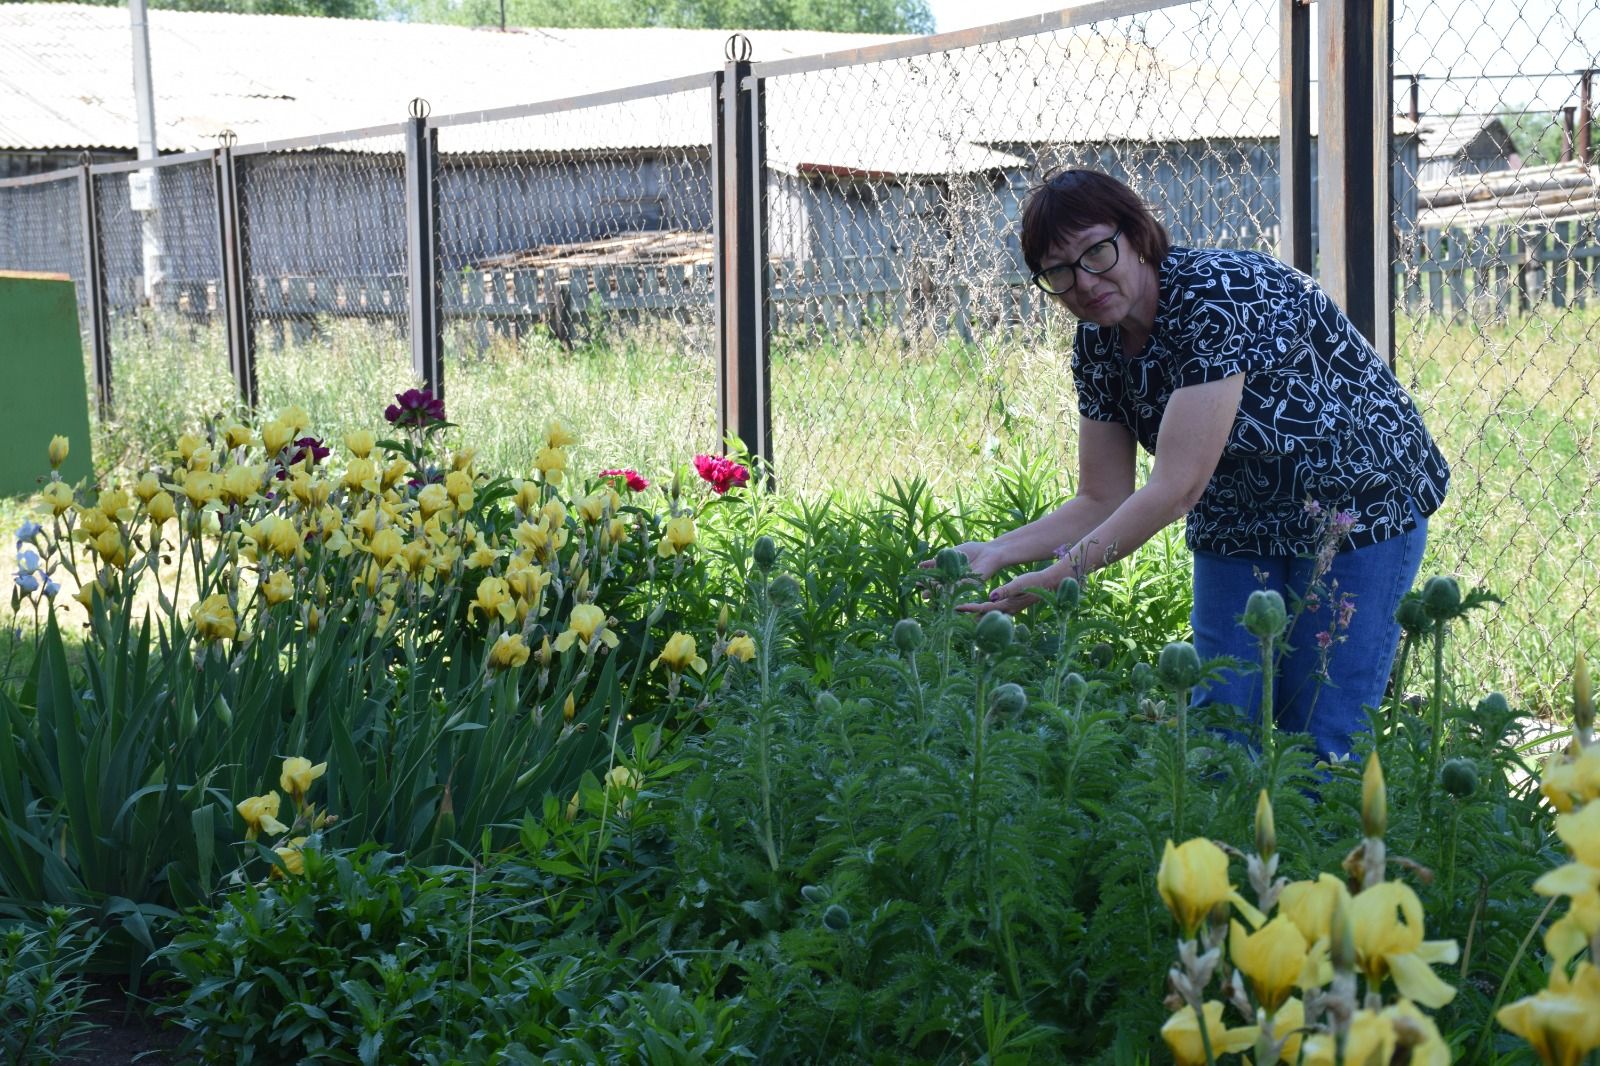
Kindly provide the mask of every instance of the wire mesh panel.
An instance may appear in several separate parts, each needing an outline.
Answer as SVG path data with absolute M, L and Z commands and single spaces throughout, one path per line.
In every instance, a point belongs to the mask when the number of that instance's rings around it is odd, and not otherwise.
M 316 147 L 266 152 L 236 149 L 242 236 L 251 304 L 251 322 L 262 405 L 270 410 L 291 403 L 303 405 L 317 424 L 350 424 L 378 418 L 391 395 L 412 385 L 408 315 L 404 138 L 398 127 L 381 135 L 320 139 Z
M 442 298 L 451 415 L 498 452 L 510 469 L 526 469 L 543 442 L 539 430 L 557 416 L 578 431 L 581 462 L 600 468 L 634 465 L 661 473 L 716 444 L 716 349 L 713 275 L 712 99 L 709 76 L 698 89 L 465 125 L 446 125 L 438 131 Z
M 1594 384 L 1600 372 L 1600 197 L 1593 137 L 1582 136 L 1585 71 L 1600 65 L 1600 9 L 1593 4 L 1557 5 L 1535 1 L 1509 7 L 1483 0 L 1402 0 L 1396 6 L 1396 102 L 1419 122 L 1414 225 L 1402 231 L 1396 249 L 1396 354 L 1398 371 L 1415 395 L 1454 470 L 1450 496 L 1431 528 L 1433 565 L 1489 587 L 1508 600 L 1493 621 L 1473 635 L 1472 650 L 1488 677 L 1517 678 L 1527 690 L 1515 694 L 1531 704 L 1558 705 L 1576 641 L 1600 638 L 1589 619 L 1600 587 L 1600 520 L 1595 517 L 1600 478 L 1594 426 L 1600 411 Z
M 85 263 L 83 243 L 82 195 L 78 175 L 76 171 L 58 180 L 0 186 L 0 269 L 65 274 L 72 277 L 76 285 L 81 329 L 87 331 L 88 315 L 84 283 Z
M 780 484 L 801 489 L 919 474 L 948 490 L 997 458 L 1064 457 L 1077 425 L 1069 369 L 1073 322 L 1029 285 L 1017 238 L 1020 210 L 1030 187 L 1053 167 L 1087 165 L 1123 178 L 1152 204 L 1179 244 L 1277 248 L 1278 30 L 1272 0 L 1208 2 L 909 58 L 769 77 L 765 82 L 768 144 L 768 245 L 773 304 L 773 430 Z
M 209 158 L 136 170 L 95 175 L 103 252 L 110 346 L 117 396 L 116 418 L 134 431 L 142 421 L 153 427 L 187 423 L 232 407 L 238 399 L 228 369 L 218 257 L 218 227 L 214 167 Z M 137 431 L 120 435 L 129 440 L 143 439 Z M 182 390 L 172 389 L 174 380 L 183 382 Z

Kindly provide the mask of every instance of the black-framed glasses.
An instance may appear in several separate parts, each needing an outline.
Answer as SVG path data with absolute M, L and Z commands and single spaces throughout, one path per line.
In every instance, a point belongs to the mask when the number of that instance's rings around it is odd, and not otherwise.
M 1034 272 L 1031 277 L 1033 283 L 1046 293 L 1053 295 L 1062 295 L 1071 291 L 1076 285 L 1076 271 L 1080 269 L 1092 275 L 1103 274 L 1116 266 L 1120 257 L 1118 241 L 1121 233 L 1120 226 L 1111 236 L 1090 246 L 1073 262 L 1057 264 Z

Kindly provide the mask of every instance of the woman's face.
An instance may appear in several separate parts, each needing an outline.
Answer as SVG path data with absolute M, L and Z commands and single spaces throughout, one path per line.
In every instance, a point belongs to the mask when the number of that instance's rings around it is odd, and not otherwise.
M 1130 319 L 1140 322 L 1153 317 L 1158 279 L 1154 265 L 1142 262 L 1127 233 L 1119 233 L 1113 224 L 1098 224 L 1085 229 L 1064 234 L 1042 259 L 1042 266 L 1047 270 L 1062 264 L 1075 263 L 1089 250 L 1114 237 L 1117 255 L 1115 265 L 1102 273 L 1094 274 L 1080 267 L 1072 272 L 1073 287 L 1057 297 L 1070 312 L 1080 319 L 1105 327 L 1118 325 Z M 1057 284 L 1064 284 L 1068 278 L 1061 276 Z M 1091 260 L 1104 253 L 1097 249 Z

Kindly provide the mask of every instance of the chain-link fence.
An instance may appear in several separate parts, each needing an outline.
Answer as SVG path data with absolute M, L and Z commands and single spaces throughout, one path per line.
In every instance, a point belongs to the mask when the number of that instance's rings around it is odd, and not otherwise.
M 1484 676 L 1537 680 L 1554 696 L 1567 674 L 1575 643 L 1596 638 L 1591 619 L 1600 591 L 1600 462 L 1594 428 L 1600 413 L 1595 384 L 1600 372 L 1600 184 L 1590 96 L 1600 56 L 1600 9 L 1593 5 L 1498 5 L 1483 1 L 1399 0 L 1394 29 L 1397 109 L 1417 121 L 1419 146 L 1412 176 L 1417 195 L 1412 228 L 1396 243 L 1396 365 L 1453 465 L 1451 495 L 1431 526 L 1432 554 L 1442 569 L 1457 571 L 1507 597 L 1470 646 Z
M 79 172 L 70 171 L 0 182 L 0 269 L 61 274 L 71 276 L 78 285 L 81 322 L 88 318 L 84 302 L 85 261 L 83 243 L 83 198 Z
M 755 66 L 754 76 L 766 74 L 768 245 L 772 275 L 774 450 L 781 484 L 808 488 L 835 484 L 842 469 L 870 484 L 918 473 L 942 489 L 957 487 L 996 458 L 1064 457 L 1077 428 L 1069 371 L 1072 322 L 1030 284 L 1018 241 L 1019 216 L 1029 189 L 1054 167 L 1091 166 L 1123 178 L 1158 210 L 1177 243 L 1275 249 L 1278 229 L 1278 37 L 1276 0 L 1221 0 L 1105 20 L 1048 33 L 995 37 L 975 30 L 975 43 L 878 62 L 788 71 L 804 61 Z
M 636 464 L 660 469 L 717 445 L 711 80 L 707 75 L 673 91 L 606 94 L 603 100 L 514 109 L 487 120 L 477 116 L 439 120 L 439 250 L 444 352 L 458 410 L 493 437 L 520 425 L 526 453 L 513 457 L 524 467 L 542 442 L 535 430 L 556 416 L 576 425 L 591 454 L 609 466 Z M 519 368 L 520 400 L 507 404 L 500 375 L 462 371 L 485 363 Z

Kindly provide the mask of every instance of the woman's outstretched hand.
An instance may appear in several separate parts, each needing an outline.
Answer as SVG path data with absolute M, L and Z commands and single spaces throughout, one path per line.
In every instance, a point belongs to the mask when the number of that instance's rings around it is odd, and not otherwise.
M 956 606 L 958 611 L 980 614 L 998 610 L 1013 615 L 1040 600 L 1043 593 L 1054 591 L 1060 580 L 1060 575 L 1051 572 L 1053 568 L 1046 568 L 1021 575 L 995 588 L 987 601 L 980 601 Z

